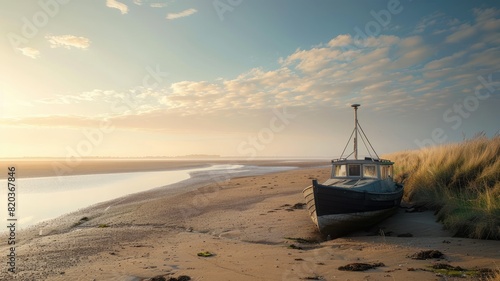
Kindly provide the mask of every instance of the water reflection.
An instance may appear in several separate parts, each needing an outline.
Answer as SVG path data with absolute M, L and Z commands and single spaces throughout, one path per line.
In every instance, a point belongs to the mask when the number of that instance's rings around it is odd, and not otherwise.
M 16 216 L 18 220 L 18 228 L 24 228 L 42 221 L 50 219 L 97 203 L 148 190 L 158 187 L 165 186 L 190 178 L 190 174 L 208 173 L 210 180 L 227 179 L 234 176 L 263 174 L 269 172 L 289 169 L 292 167 L 261 167 L 225 164 L 227 165 L 214 165 L 210 167 L 182 170 L 103 174 L 77 175 L 60 177 L 16 178 Z M 0 205 L 6 204 L 7 197 L 6 188 L 0 188 L 0 200 L 6 202 Z M 7 211 L 0 213 L 0 220 L 7 221 Z M 7 187 L 7 180 L 0 180 L 0 186 Z

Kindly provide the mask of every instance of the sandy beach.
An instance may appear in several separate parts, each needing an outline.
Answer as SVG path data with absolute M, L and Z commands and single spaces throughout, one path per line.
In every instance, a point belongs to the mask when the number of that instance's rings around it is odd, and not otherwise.
M 455 238 L 438 223 L 431 212 L 408 212 L 403 208 L 393 217 L 366 231 L 354 233 L 350 236 L 328 241 L 318 233 L 302 205 L 304 201 L 301 192 L 314 179 L 322 181 L 329 177 L 329 168 L 318 167 L 318 163 L 303 165 L 298 169 L 284 172 L 230 179 L 223 178 L 207 181 L 205 174 L 198 175 L 189 181 L 176 184 L 179 188 L 157 189 L 99 204 L 35 226 L 17 233 L 16 263 L 17 274 L 7 273 L 5 254 L 0 280 L 145 280 L 157 276 L 163 276 L 167 279 L 188 276 L 193 280 L 453 280 L 465 280 L 457 277 L 445 277 L 429 270 L 433 264 L 445 263 L 467 269 L 486 268 L 494 270 L 500 268 L 500 241 L 495 241 Z M 383 263 L 380 267 L 360 272 L 342 271 L 337 268 L 351 263 Z M 415 260 L 409 256 L 424 250 L 437 250 L 444 254 L 440 259 Z M 4 242 L 0 248 L 1 253 L 8 253 L 8 246 Z M 210 257 L 197 256 L 205 252 L 211 253 Z M 2 235 L 1 240 L 6 241 L 6 235 Z

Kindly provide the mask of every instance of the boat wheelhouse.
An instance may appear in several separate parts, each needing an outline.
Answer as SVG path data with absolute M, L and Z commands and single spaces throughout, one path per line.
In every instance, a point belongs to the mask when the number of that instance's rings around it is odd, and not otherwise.
M 338 159 L 332 160 L 332 169 L 331 178 L 348 178 L 352 179 L 367 178 L 377 178 L 382 180 L 392 178 L 393 172 L 393 162 L 383 159 L 374 159 L 366 156 L 364 160 L 356 160 Z

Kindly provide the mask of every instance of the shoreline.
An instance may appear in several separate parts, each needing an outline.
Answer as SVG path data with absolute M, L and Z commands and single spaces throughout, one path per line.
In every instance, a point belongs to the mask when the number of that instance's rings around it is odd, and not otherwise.
M 374 236 L 374 231 L 357 233 L 347 237 L 326 241 L 318 234 L 305 209 L 294 208 L 294 204 L 305 202 L 300 191 L 314 178 L 322 180 L 329 176 L 329 168 L 316 168 L 310 167 L 262 175 L 240 177 L 209 184 L 201 174 L 198 182 L 184 183 L 190 187 L 179 192 L 160 188 L 131 196 L 123 200 L 96 205 L 62 217 L 52 224 L 18 233 L 20 244 L 16 250 L 19 269 L 17 280 L 143 280 L 159 275 L 169 277 L 188 275 L 194 280 L 302 280 L 315 277 L 322 278 L 316 280 L 391 280 L 445 280 L 431 272 L 422 270 L 437 262 L 444 262 L 465 268 L 484 267 L 494 269 L 500 262 L 500 242 L 450 237 L 429 213 L 401 213 L 379 224 L 380 229 L 384 229 L 385 236 Z M 386 266 L 364 272 L 339 272 L 338 267 L 352 262 L 382 262 Z M 444 259 L 420 261 L 407 258 L 410 254 L 425 249 L 437 249 L 445 254 Z M 206 259 L 196 255 L 205 250 L 215 255 Z M 413 237 L 399 237 L 395 235 L 410 231 Z M 9 278 L 4 265 L 0 278 Z M 315 242 L 310 243 L 298 242 L 297 237 Z M 6 253 L 6 244 L 0 246 L 0 252 Z M 78 224 L 84 216 L 89 219 Z
M 6 171 L 8 166 L 16 166 L 18 177 L 25 178 L 77 175 L 119 173 L 155 171 L 166 171 L 184 169 L 202 168 L 212 165 L 223 164 L 267 166 L 274 166 L 278 164 L 285 166 L 294 166 L 307 167 L 320 165 L 322 163 L 329 164 L 329 160 L 319 159 L 311 159 L 294 161 L 293 159 L 271 160 L 262 160 L 220 159 L 211 160 L 205 159 L 196 160 L 188 159 L 158 160 L 124 159 L 122 160 L 108 159 L 99 160 L 91 159 L 80 160 L 80 162 L 70 163 L 63 159 L 8 159 L 2 162 L 2 166 Z M 0 179 L 6 179 L 7 174 L 0 174 Z
M 131 189 L 125 194 L 119 194 L 121 190 L 117 188 L 120 182 L 111 182 L 105 185 L 104 189 L 99 189 L 99 193 L 111 194 L 109 190 L 114 190 L 119 193 L 115 194 L 113 198 L 104 199 L 94 202 L 90 201 L 86 204 L 76 204 L 79 206 L 61 212 L 60 208 L 56 208 L 44 205 L 39 205 L 46 210 L 55 210 L 50 213 L 56 215 L 44 220 L 27 223 L 21 218 L 17 221 L 22 225 L 21 229 L 18 225 L 18 230 L 22 230 L 45 223 L 50 225 L 52 221 L 57 221 L 59 217 L 69 214 L 78 212 L 81 210 L 90 209 L 94 206 L 101 205 L 109 205 L 108 208 L 121 202 L 136 202 L 141 197 L 155 197 L 155 191 L 163 190 L 162 197 L 166 194 L 165 192 L 173 193 L 184 192 L 190 190 L 188 188 L 197 184 L 207 184 L 225 181 L 233 177 L 254 176 L 297 168 L 290 166 L 255 166 L 241 165 L 223 164 L 216 164 L 214 165 L 206 164 L 206 166 L 194 168 L 185 168 L 179 167 L 163 171 L 147 171 L 123 172 L 123 174 L 143 173 L 158 173 L 183 172 L 189 177 L 175 180 L 171 183 L 164 182 L 173 179 L 166 174 L 162 184 L 150 182 L 146 184 L 150 188 L 143 190 L 141 189 L 137 190 L 129 184 L 125 186 Z M 54 201 L 61 200 L 68 197 L 63 195 L 69 192 L 73 195 L 80 194 L 80 200 L 87 197 L 88 192 L 94 192 L 95 188 L 89 186 L 82 189 L 79 188 L 60 191 L 60 189 L 54 190 L 37 191 L 33 194 L 19 194 L 17 195 L 24 198 L 28 197 L 30 198 L 35 196 L 39 198 L 41 192 L 42 198 L 46 198 L 48 193 Z M 67 177 L 110 175 L 114 176 L 122 173 L 111 173 L 108 171 L 103 171 L 99 174 L 68 175 Z M 22 199 L 22 202 L 32 206 L 33 200 Z M 37 213 L 28 207 L 28 215 L 23 216 L 32 218 L 31 213 Z M 46 179 L 49 177 L 29 178 L 32 179 Z M 81 182 L 79 186 L 84 186 L 89 185 Z M 236 167 L 222 167 L 227 165 Z M 61 184 L 67 188 L 68 184 Z M 7 231 L 0 231 L 2 233 Z M 47 200 L 39 199 L 43 201 Z

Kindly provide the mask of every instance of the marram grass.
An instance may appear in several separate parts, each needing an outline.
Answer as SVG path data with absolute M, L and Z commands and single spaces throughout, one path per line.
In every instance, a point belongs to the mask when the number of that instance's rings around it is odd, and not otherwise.
M 455 232 L 456 236 L 474 238 L 500 240 L 500 134 L 488 139 L 485 135 L 480 135 L 475 138 L 458 143 L 424 148 L 419 150 L 398 152 L 383 157 L 395 161 L 395 180 L 404 182 L 405 188 L 404 199 L 417 205 L 424 206 L 436 210 L 438 220 L 442 222 L 445 227 Z

